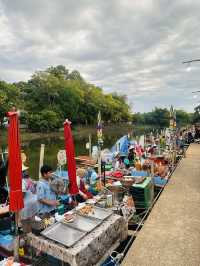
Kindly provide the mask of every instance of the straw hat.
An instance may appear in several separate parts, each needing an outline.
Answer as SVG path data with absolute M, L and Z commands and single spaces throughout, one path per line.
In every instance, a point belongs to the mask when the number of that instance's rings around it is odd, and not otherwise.
M 30 167 L 25 166 L 22 162 L 22 171 L 24 171 L 28 169 Z
M 86 171 L 84 168 L 78 168 L 76 172 L 77 176 L 81 177 L 80 178 L 85 176 L 87 172 Z

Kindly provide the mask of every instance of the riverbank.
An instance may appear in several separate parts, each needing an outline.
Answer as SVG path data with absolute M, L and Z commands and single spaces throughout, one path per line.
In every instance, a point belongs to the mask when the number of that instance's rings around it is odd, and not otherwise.
M 136 135 L 140 135 L 144 133 L 144 132 L 148 132 L 154 129 L 155 128 L 149 125 L 145 126 L 141 125 L 141 126 L 130 125 L 123 123 L 122 124 L 115 125 L 117 124 L 112 124 L 104 126 L 103 131 L 103 133 L 107 135 L 110 134 L 111 136 L 116 135 L 116 136 L 123 135 L 129 133 L 136 136 Z M 32 132 L 26 132 L 25 130 L 21 130 L 20 132 L 21 136 L 21 143 L 34 140 L 50 138 L 55 138 L 64 139 L 63 129 L 58 130 L 60 131 L 48 133 L 36 132 L 38 133 Z M 90 133 L 93 136 L 97 135 L 96 134 L 96 126 L 82 126 L 78 126 L 72 127 L 73 136 L 76 138 L 85 138 L 89 136 Z M 1 129 L 0 138 L 0 145 L 5 145 L 7 142 L 7 129 Z
M 29 168 L 29 173 L 33 179 L 38 179 L 40 148 L 41 144 L 45 144 L 44 163 L 51 165 L 55 170 L 57 167 L 57 155 L 58 151 L 64 149 L 64 135 L 63 130 L 58 132 L 46 133 L 35 133 L 25 132 L 24 130 L 20 130 L 21 140 L 21 150 L 27 155 L 27 159 L 26 164 Z M 133 135 L 138 136 L 147 132 L 152 131 L 152 128 L 137 127 L 136 129 L 133 125 L 121 124 L 119 125 L 108 125 L 103 128 L 103 138 L 104 142 L 102 148 L 111 148 L 116 142 L 119 138 L 128 133 L 132 133 Z M 86 148 L 86 144 L 89 140 L 89 134 L 91 134 L 91 140 L 92 146 L 97 145 L 97 138 L 96 129 L 95 125 L 88 127 L 80 126 L 72 127 L 75 148 L 75 152 L 76 156 L 83 155 L 88 155 L 89 152 Z M 7 147 L 7 131 L 5 128 L 4 132 L 0 131 L 0 146 L 4 151 Z

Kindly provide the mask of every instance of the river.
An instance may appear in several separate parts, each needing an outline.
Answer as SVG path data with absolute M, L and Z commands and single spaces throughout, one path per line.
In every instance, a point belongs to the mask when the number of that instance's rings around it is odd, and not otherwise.
M 37 180 L 39 175 L 39 164 L 40 148 L 41 144 L 45 144 L 44 163 L 51 165 L 55 170 L 57 167 L 57 155 L 58 151 L 64 149 L 64 141 L 63 132 L 60 132 L 60 134 L 55 134 L 56 136 L 47 137 L 47 136 L 35 139 L 32 139 L 30 133 L 30 138 L 28 137 L 25 141 L 22 137 L 21 146 L 21 150 L 26 153 L 27 159 L 25 165 L 29 167 L 29 174 L 33 179 Z M 129 132 L 134 136 L 138 135 L 143 134 L 150 131 L 150 129 L 135 129 L 133 134 L 133 126 L 126 126 L 121 126 L 111 128 L 106 128 L 103 133 L 103 137 L 104 141 L 102 149 L 107 148 L 111 148 L 115 144 L 118 139 Z M 78 134 L 74 134 L 74 138 L 75 154 L 76 156 L 83 155 L 88 155 L 89 151 L 86 148 L 86 144 L 88 141 L 88 134 L 80 131 Z M 95 129 L 91 131 L 92 146 L 97 145 L 97 141 Z M 4 147 L 6 147 L 6 141 L 4 141 Z

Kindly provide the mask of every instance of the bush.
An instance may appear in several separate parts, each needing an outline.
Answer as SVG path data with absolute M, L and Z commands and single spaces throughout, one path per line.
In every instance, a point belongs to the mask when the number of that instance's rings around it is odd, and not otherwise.
M 28 117 L 28 127 L 34 132 L 49 132 L 54 131 L 60 128 L 62 124 L 61 123 L 61 119 L 60 119 L 58 114 L 53 111 L 49 110 L 42 110 L 44 111 L 37 113 L 39 114 L 30 114 Z

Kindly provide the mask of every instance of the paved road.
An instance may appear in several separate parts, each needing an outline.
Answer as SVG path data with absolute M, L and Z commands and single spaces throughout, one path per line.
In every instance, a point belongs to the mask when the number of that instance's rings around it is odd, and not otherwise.
M 133 243 L 121 265 L 124 266 L 200 266 L 200 144 L 192 144 L 187 151 L 186 157 L 181 161 L 153 209 L 144 226 Z

